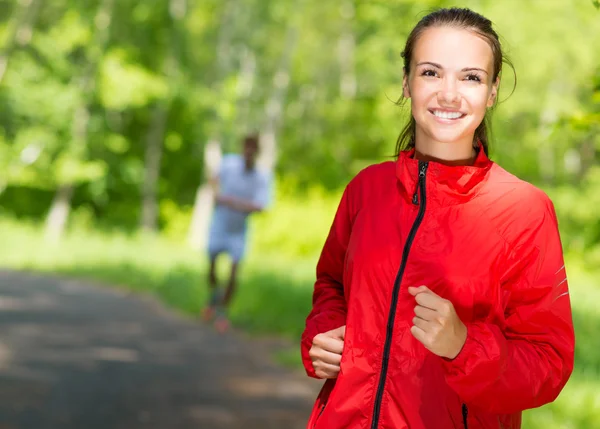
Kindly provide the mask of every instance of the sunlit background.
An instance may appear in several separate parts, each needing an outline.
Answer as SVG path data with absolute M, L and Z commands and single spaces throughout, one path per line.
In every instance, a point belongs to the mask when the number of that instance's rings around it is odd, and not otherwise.
M 516 89 L 512 68 L 504 68 L 498 108 L 493 119 L 492 158 L 512 173 L 545 189 L 556 205 L 566 255 L 577 335 L 576 366 L 572 379 L 556 403 L 525 413 L 524 428 L 563 429 L 600 427 L 600 310 L 600 215 L 600 9 L 594 0 L 478 0 L 449 2 L 442 0 L 51 0 L 0 0 L 0 263 L 1 267 L 65 274 L 151 293 L 192 319 L 206 299 L 206 234 L 213 201 L 205 180 L 218 167 L 221 154 L 238 150 L 244 133 L 260 131 L 262 147 L 261 165 L 275 172 L 274 199 L 268 211 L 252 219 L 249 258 L 242 271 L 240 289 L 232 308 L 233 325 L 242 332 L 280 338 L 293 343 L 298 339 L 310 307 L 314 267 L 344 185 L 365 165 L 390 159 L 407 112 L 394 103 L 401 94 L 401 51 L 409 30 L 431 7 L 459 5 L 472 8 L 493 20 L 517 75 Z M 276 362 L 292 371 L 300 366 L 297 347 L 276 353 Z

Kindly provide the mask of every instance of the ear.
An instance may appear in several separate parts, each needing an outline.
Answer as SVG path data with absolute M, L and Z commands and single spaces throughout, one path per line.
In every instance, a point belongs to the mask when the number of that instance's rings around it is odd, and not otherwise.
M 410 93 L 410 89 L 408 83 L 407 75 L 405 74 L 404 73 L 403 82 L 403 97 L 408 98 L 412 97 L 411 96 Z
M 493 83 L 490 94 L 488 99 L 487 106 L 488 108 L 493 106 L 496 102 L 498 90 L 500 82 L 500 78 L 498 77 L 494 83 Z

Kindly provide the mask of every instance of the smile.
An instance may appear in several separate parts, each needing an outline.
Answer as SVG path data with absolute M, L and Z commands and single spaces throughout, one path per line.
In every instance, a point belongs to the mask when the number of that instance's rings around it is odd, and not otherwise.
M 462 118 L 467 115 L 460 112 L 455 112 L 436 110 L 429 110 L 430 114 L 431 113 L 438 118 L 443 119 L 450 120 L 454 120 Z

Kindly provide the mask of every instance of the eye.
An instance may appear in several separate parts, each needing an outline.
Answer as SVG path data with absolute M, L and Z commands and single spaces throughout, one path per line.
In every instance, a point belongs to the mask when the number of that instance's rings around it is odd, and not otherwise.
M 435 77 L 437 76 L 437 72 L 435 70 L 431 69 L 426 69 L 421 72 L 421 76 L 431 77 Z
M 481 82 L 481 78 L 476 74 L 470 74 L 465 77 L 465 80 L 470 81 L 477 82 Z

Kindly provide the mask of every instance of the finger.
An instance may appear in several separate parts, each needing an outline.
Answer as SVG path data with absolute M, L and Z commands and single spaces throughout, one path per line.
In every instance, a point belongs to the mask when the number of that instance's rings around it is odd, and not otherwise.
M 331 346 L 325 341 L 313 341 L 313 345 L 311 347 L 308 354 L 312 357 L 320 357 L 330 353 L 339 356 L 343 353 L 336 347 L 336 350 L 330 350 Z M 325 345 L 322 344 L 325 343 Z
M 345 325 L 330 331 L 325 334 L 327 334 L 331 337 L 343 340 L 345 337 L 345 333 L 346 327 Z
M 418 304 L 424 307 L 432 310 L 437 311 L 442 307 L 445 300 L 432 292 L 424 292 L 416 295 L 415 299 Z
M 334 353 L 341 354 L 343 350 L 344 345 L 344 341 L 342 340 L 325 336 L 319 336 L 317 339 L 317 337 L 313 340 L 313 344 L 327 351 Z
M 331 374 L 339 372 L 341 366 L 332 364 L 316 359 L 318 360 L 313 361 L 313 366 L 316 370 L 318 369 L 325 372 L 331 373 Z
M 429 290 L 426 286 L 422 285 L 418 287 L 410 286 L 408 288 L 409 295 L 410 294 L 414 296 L 420 293 L 422 293 L 428 290 Z
M 341 357 L 342 357 L 340 354 L 332 353 L 325 350 L 321 350 L 319 351 L 318 351 L 314 354 L 316 358 L 321 360 L 326 363 L 339 366 L 341 361 Z
M 425 332 L 429 332 L 431 329 L 431 323 L 422 319 L 418 317 L 414 317 L 413 320 L 413 325 L 419 328 Z
M 440 314 L 433 310 L 423 306 L 419 305 L 417 305 L 414 310 L 417 317 L 426 321 L 436 321 Z
M 344 341 L 337 339 L 329 338 L 325 337 L 318 342 L 315 342 L 315 345 L 326 351 L 338 354 L 342 354 L 344 346 Z
M 340 372 L 340 368 L 338 367 L 330 366 L 320 363 L 312 366 L 315 370 L 315 374 L 320 378 L 336 378 Z
M 426 332 L 414 324 L 410 329 L 411 333 L 415 339 L 416 338 L 419 342 L 420 341 L 424 346 L 426 342 Z
M 316 377 L 320 379 L 334 379 L 338 377 L 338 375 L 330 375 L 319 371 L 315 371 Z

